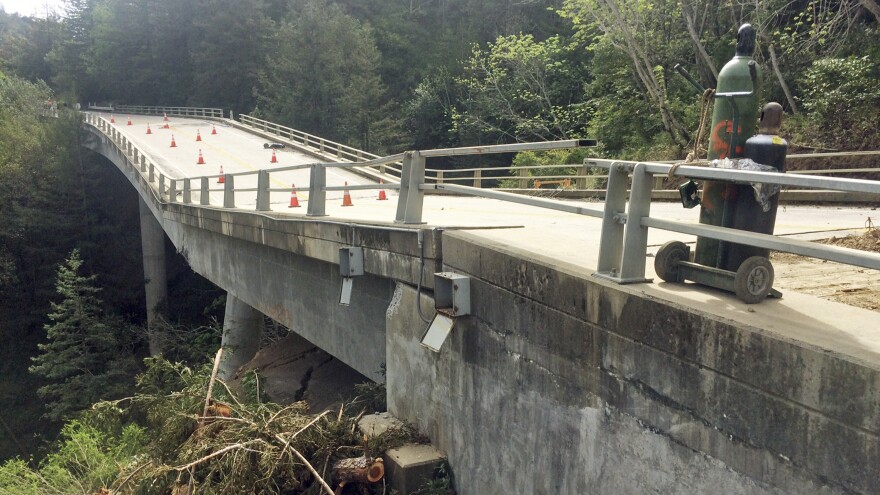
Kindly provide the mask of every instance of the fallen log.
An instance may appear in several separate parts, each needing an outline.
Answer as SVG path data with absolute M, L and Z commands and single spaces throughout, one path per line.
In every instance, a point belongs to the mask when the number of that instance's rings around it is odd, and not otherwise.
M 375 483 L 381 480 L 384 476 L 384 464 L 382 458 L 370 458 L 363 456 L 343 459 L 337 461 L 333 464 L 331 474 L 333 479 L 338 485 L 336 492 L 340 494 L 340 489 L 348 483 Z

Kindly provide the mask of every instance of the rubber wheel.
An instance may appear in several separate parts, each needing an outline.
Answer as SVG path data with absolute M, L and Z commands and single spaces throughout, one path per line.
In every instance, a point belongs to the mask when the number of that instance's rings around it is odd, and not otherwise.
M 658 251 L 654 260 L 654 269 L 658 277 L 667 282 L 682 282 L 683 280 L 679 272 L 678 262 L 682 261 L 689 261 L 690 251 L 688 246 L 682 242 L 678 241 L 667 241 Z
M 760 256 L 754 256 L 745 260 L 736 272 L 734 280 L 734 290 L 738 299 L 748 304 L 754 304 L 760 302 L 765 299 L 771 290 L 774 279 L 774 270 L 771 263 L 768 259 Z

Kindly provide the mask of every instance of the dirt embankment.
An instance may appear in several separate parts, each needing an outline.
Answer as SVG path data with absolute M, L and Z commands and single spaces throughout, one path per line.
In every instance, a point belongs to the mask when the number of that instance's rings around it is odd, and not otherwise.
M 880 271 L 847 265 L 784 253 L 772 253 L 771 258 L 776 274 L 774 287 L 783 292 L 790 290 L 813 295 L 853 306 L 880 312 Z M 864 234 L 826 239 L 822 243 L 855 249 L 880 253 L 880 228 L 872 228 Z

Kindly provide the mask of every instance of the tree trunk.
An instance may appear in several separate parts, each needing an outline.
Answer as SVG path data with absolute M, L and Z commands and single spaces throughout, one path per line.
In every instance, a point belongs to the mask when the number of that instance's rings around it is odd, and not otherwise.
M 880 5 L 873 0 L 859 0 L 859 3 L 870 12 L 871 12 L 877 21 L 880 22 Z
M 710 56 L 709 56 L 700 40 L 694 24 L 694 20 L 691 16 L 690 7 L 686 0 L 682 0 L 682 14 L 686 23 L 688 33 L 697 51 L 698 56 L 708 68 L 711 72 L 714 78 L 713 83 L 717 81 L 718 75 L 718 71 L 713 62 Z
M 382 479 L 384 475 L 384 465 L 382 459 L 362 457 L 342 459 L 334 463 L 332 467 L 332 479 L 341 486 L 350 482 L 361 483 L 374 483 Z
M 768 49 L 771 60 L 771 65 L 785 95 L 789 105 L 794 115 L 798 114 L 798 108 L 795 100 L 780 70 L 775 49 L 772 43 L 768 43 Z
M 603 30 L 613 38 L 616 33 L 618 40 L 611 43 L 624 50 L 632 60 L 636 74 L 646 91 L 649 101 L 653 102 L 659 111 L 665 128 L 670 134 L 674 141 L 683 148 L 687 147 L 689 139 L 687 131 L 678 121 L 667 106 L 665 99 L 665 92 L 655 77 L 651 61 L 643 47 L 637 44 L 635 35 L 630 28 L 625 17 L 614 0 L 604 0 L 603 2 L 610 16 L 610 20 L 614 25 L 612 31 L 610 26 L 602 26 Z M 603 19 L 596 18 L 602 23 Z

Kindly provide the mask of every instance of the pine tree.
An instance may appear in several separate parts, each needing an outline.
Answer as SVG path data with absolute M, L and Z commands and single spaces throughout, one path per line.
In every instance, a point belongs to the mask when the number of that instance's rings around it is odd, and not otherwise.
M 85 276 L 78 274 L 83 261 L 75 248 L 63 265 L 59 267 L 56 285 L 57 292 L 63 298 L 61 303 L 51 303 L 50 323 L 45 325 L 48 342 L 39 345 L 41 354 L 34 358 L 30 371 L 48 380 L 48 384 L 38 389 L 38 394 L 46 400 L 47 417 L 53 420 L 62 419 L 102 399 L 109 399 L 121 396 L 130 388 L 135 365 L 133 354 L 125 345 L 130 339 L 125 337 L 131 333 L 127 325 L 117 318 L 103 315 L 101 309 L 102 303 L 98 296 L 100 289 L 95 286 L 95 276 Z

